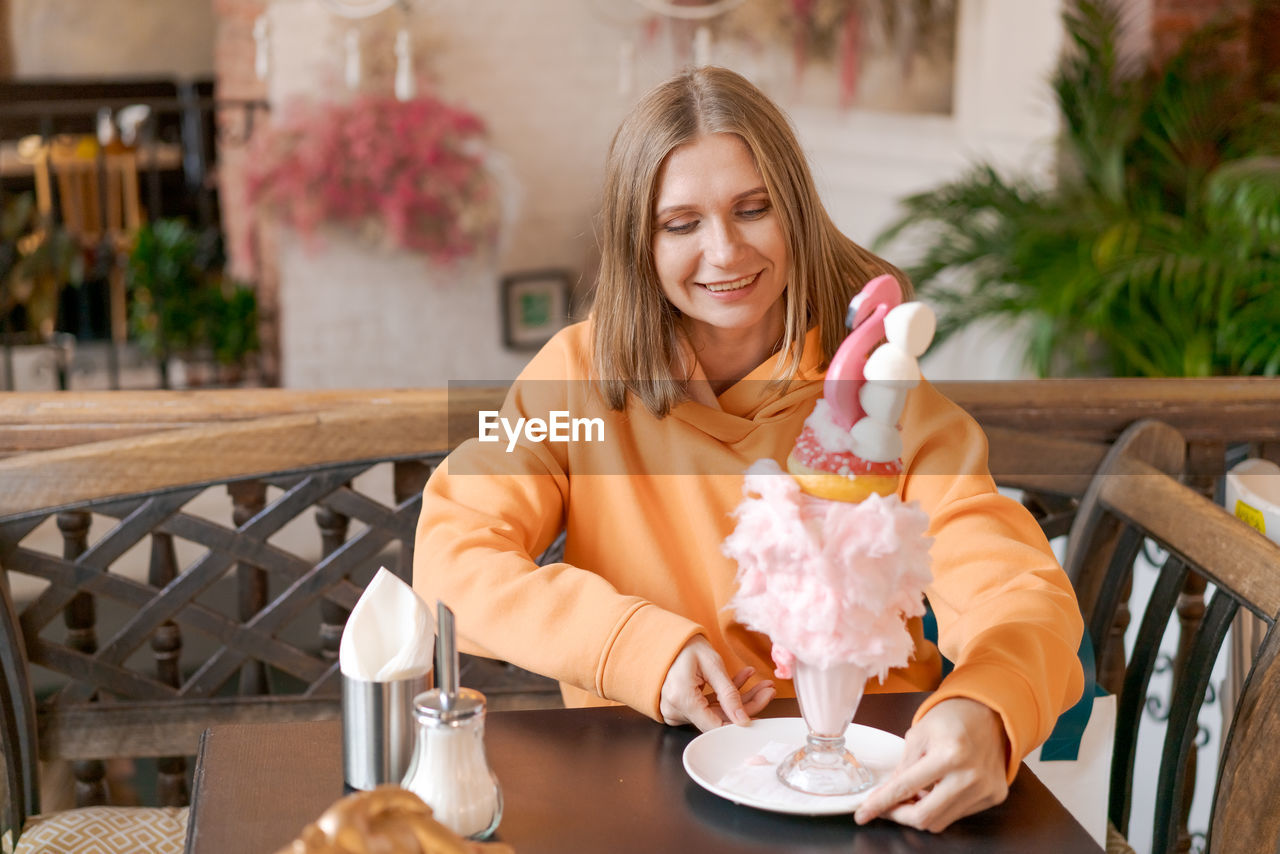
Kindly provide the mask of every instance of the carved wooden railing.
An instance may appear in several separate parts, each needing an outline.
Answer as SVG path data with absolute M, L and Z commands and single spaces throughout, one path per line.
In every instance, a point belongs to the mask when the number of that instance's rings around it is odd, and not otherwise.
M 29 755 L 72 760 L 78 804 L 102 803 L 106 797 L 103 756 L 158 756 L 158 798 L 163 804 L 186 802 L 187 760 L 204 728 L 215 722 L 335 717 L 337 713 L 336 649 L 347 614 L 375 566 L 385 563 L 408 579 L 422 485 L 449 445 L 446 394 L 417 395 L 408 405 L 386 405 L 385 397 L 285 414 L 269 405 L 232 408 L 241 421 L 157 430 L 154 422 L 126 438 L 92 441 L 110 427 L 98 405 L 119 406 L 118 395 L 3 396 L 0 405 L 21 436 L 57 429 L 58 419 L 28 421 L 27 406 L 60 410 L 91 411 L 91 441 L 0 459 L 0 563 L 7 583 L 29 577 L 45 584 L 16 609 L 29 663 L 62 677 L 54 693 L 24 727 Z M 315 550 L 291 551 L 274 535 L 315 507 Z M 391 497 L 370 494 L 357 479 L 378 466 L 390 468 Z M 211 490 L 226 501 L 223 519 L 190 511 L 191 502 Z M 167 415 L 193 401 L 190 395 L 142 395 Z M 288 639 L 281 630 L 319 611 L 310 640 Z M 204 661 L 183 650 L 195 634 L 214 639 L 214 651 Z M 220 608 L 206 594 L 234 583 L 233 608 Z M 145 575 L 115 571 L 139 547 Z M 124 624 L 99 621 L 125 610 Z M 216 422 L 226 400 L 219 400 L 208 421 Z M 126 402 L 126 423 L 140 413 Z M 179 563 L 178 548 L 196 557 Z
M 185 510 L 206 486 L 162 489 L 129 497 L 80 503 L 59 511 L 30 513 L 0 521 L 0 563 L 12 578 L 23 574 L 50 584 L 18 610 L 29 662 L 67 678 L 37 718 L 40 755 L 71 760 L 78 804 L 106 803 L 104 755 L 158 756 L 158 800 L 172 804 L 186 803 L 186 761 L 205 726 L 221 721 L 334 717 L 337 709 L 336 651 L 343 621 L 375 566 L 384 562 L 408 579 L 422 485 L 440 453 L 394 461 L 396 492 L 390 503 L 362 492 L 356 479 L 382 461 L 331 464 L 230 482 L 227 518 L 221 523 Z M 273 534 L 316 507 L 320 560 L 272 541 Z M 64 541 L 61 556 L 27 544 L 27 535 L 53 516 Z M 126 552 L 139 545 L 149 550 L 149 570 L 144 580 L 113 569 Z M 282 631 L 318 607 L 321 619 L 310 640 L 289 639 Z M 236 611 L 228 615 L 207 592 L 229 575 L 236 589 Z M 203 662 L 184 655 L 184 640 L 195 634 L 214 639 L 215 650 Z M 100 626 L 95 616 L 109 605 L 129 613 L 122 625 Z M 180 566 L 174 541 L 198 555 Z M 54 625 L 61 614 L 65 632 Z
M 225 720 L 332 716 L 335 650 L 343 623 L 360 590 L 352 581 L 390 544 L 400 543 L 399 571 L 407 574 L 418 495 L 431 466 L 462 438 L 476 433 L 476 410 L 498 408 L 501 388 L 411 391 L 312 392 L 269 390 L 7 394 L 0 400 L 0 566 L 53 582 L 21 611 L 22 630 L 34 643 L 33 661 L 71 677 L 57 698 L 58 713 L 43 717 L 39 742 L 45 754 L 75 758 L 85 800 L 99 797 L 104 738 L 133 745 L 133 755 L 162 756 L 161 776 L 169 801 L 182 801 L 183 756 L 205 725 Z M 1280 380 L 1081 380 L 940 384 L 944 392 L 972 412 L 991 437 L 991 467 L 999 482 L 1028 490 L 1027 500 L 1050 534 L 1064 533 L 1105 447 L 1130 423 L 1149 416 L 1171 423 L 1188 438 L 1191 474 L 1203 486 L 1225 471 L 1228 446 L 1248 444 L 1254 454 L 1280 460 Z M 288 553 L 269 541 L 272 533 L 314 505 L 319 562 Z M 211 484 L 226 484 L 231 503 L 222 525 L 184 513 L 185 502 Z M 23 532 L 54 515 L 64 542 L 61 558 L 23 552 Z M 393 499 L 386 504 L 354 489 L 355 476 L 379 463 L 395 465 Z M 116 556 L 149 539 L 150 569 L 146 584 L 107 572 Z M 281 641 L 277 629 L 313 606 L 320 610 L 314 649 Z M 239 594 L 234 616 L 201 604 L 201 591 L 230 573 Z M 180 667 L 184 637 L 193 631 L 215 637 L 220 648 L 195 669 Z M 137 608 L 125 625 L 105 630 L 95 621 L 95 599 L 116 598 Z M 1179 610 L 1189 628 L 1203 608 L 1203 590 L 1187 590 Z M 175 557 L 174 538 L 204 547 L 206 555 L 182 567 Z M 297 687 L 287 696 L 269 694 L 269 668 L 288 675 Z M 52 623 L 61 616 L 65 626 L 60 638 Z M 363 528 L 348 537 L 352 519 Z

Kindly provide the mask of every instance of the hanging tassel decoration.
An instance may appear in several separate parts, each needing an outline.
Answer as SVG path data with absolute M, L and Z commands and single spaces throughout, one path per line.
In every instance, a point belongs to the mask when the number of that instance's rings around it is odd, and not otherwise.
M 416 90 L 412 57 L 410 34 L 407 28 L 401 28 L 397 33 L 395 43 L 396 66 L 395 70 L 394 89 L 396 98 L 402 102 L 410 100 L 416 95 Z
M 693 61 L 695 66 L 704 67 L 712 64 L 712 48 L 713 42 L 711 28 L 704 23 L 698 26 L 694 34 L 693 43 Z
M 344 80 L 348 89 L 354 91 L 359 87 L 361 76 L 361 61 L 359 33 L 354 27 L 347 30 L 344 35 L 345 55 L 345 67 Z
M 791 0 L 792 10 L 794 18 L 793 52 L 794 74 L 797 90 L 803 78 L 807 65 L 810 34 L 814 9 L 814 0 Z
M 270 55 L 270 27 L 267 15 L 265 11 L 254 20 L 252 33 L 255 46 L 254 57 L 254 70 L 257 80 L 265 81 L 269 75 Z
M 896 19 L 893 42 L 901 65 L 900 73 L 904 83 L 910 80 L 919 43 L 920 33 L 925 24 L 923 16 L 919 14 L 915 3 L 908 3 L 896 9 Z
M 619 63 L 618 86 L 618 94 L 622 97 L 627 97 L 631 95 L 635 85 L 635 58 L 636 48 L 633 41 L 626 39 L 619 46 L 618 59 Z
M 852 105 L 857 93 L 860 69 L 862 32 L 862 20 L 857 4 L 850 6 L 846 14 L 840 36 L 839 59 L 840 106 L 845 109 Z

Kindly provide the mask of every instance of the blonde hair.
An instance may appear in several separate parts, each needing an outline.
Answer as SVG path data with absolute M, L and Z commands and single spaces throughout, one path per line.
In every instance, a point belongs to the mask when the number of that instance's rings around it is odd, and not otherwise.
M 871 278 L 886 273 L 895 275 L 909 298 L 911 285 L 897 268 L 848 239 L 835 227 L 819 198 L 805 157 L 786 117 L 766 95 L 739 74 L 717 66 L 688 70 L 647 93 L 626 117 L 615 134 L 607 158 L 599 231 L 601 261 L 593 311 L 593 369 L 609 408 L 623 410 L 628 391 L 659 419 L 687 398 L 684 377 L 672 374 L 678 348 L 680 311 L 664 296 L 653 260 L 654 208 L 662 166 L 672 150 L 708 134 L 733 133 L 746 143 L 761 174 L 787 243 L 789 268 L 784 294 L 785 319 L 780 351 L 790 355 L 773 378 L 781 386 L 795 377 L 801 361 L 801 345 L 808 329 L 818 324 L 824 367 L 846 335 L 844 320 L 848 302 Z

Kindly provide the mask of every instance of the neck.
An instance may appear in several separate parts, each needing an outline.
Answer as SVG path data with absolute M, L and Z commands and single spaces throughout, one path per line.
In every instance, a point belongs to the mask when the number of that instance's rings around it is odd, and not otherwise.
M 716 395 L 720 394 L 741 380 L 776 351 L 781 341 L 783 330 L 782 306 L 780 302 L 764 321 L 749 329 L 722 329 L 700 325 L 686 330 L 696 358 Z

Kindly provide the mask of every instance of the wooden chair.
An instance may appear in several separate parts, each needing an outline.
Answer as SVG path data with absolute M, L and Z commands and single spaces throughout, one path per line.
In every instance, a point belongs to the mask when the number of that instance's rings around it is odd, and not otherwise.
M 36 748 L 38 727 L 24 640 L 8 588 L 7 577 L 0 572 L 0 762 L 5 770 L 0 782 L 0 851 L 27 854 L 37 852 L 82 850 L 89 845 L 103 854 L 131 854 L 143 850 L 159 854 L 177 854 L 183 850 L 187 819 L 187 808 L 138 808 L 95 806 L 41 815 L 38 786 L 39 756 Z
M 93 267 L 105 267 L 107 271 L 110 333 L 113 346 L 118 349 L 125 343 L 128 331 L 127 300 L 124 267 L 135 236 L 143 221 L 136 153 L 120 145 L 101 149 L 92 137 L 56 137 L 26 153 L 34 161 L 37 208 L 45 221 L 57 220 L 79 244 Z
M 1186 850 L 1185 812 L 1189 805 L 1199 714 L 1208 686 L 1212 667 L 1233 617 L 1243 608 L 1263 620 L 1269 629 L 1230 718 L 1214 790 L 1213 816 L 1206 847 L 1209 854 L 1250 854 L 1280 850 L 1280 768 L 1275 759 L 1275 739 L 1280 736 L 1280 635 L 1273 626 L 1280 613 L 1280 547 L 1147 459 L 1176 470 L 1186 445 L 1178 432 L 1166 426 L 1145 422 L 1134 426 L 1108 454 L 1082 500 L 1072 531 L 1067 567 L 1076 577 L 1094 578 L 1087 570 L 1105 565 L 1096 582 L 1079 590 L 1091 637 L 1100 662 L 1113 657 L 1124 639 L 1111 630 L 1128 595 L 1134 560 L 1148 540 L 1169 554 L 1141 618 L 1137 639 L 1121 679 L 1109 809 L 1110 821 L 1124 834 L 1135 820 L 1152 823 L 1152 852 Z M 1187 622 L 1175 671 L 1152 817 L 1132 815 L 1137 738 L 1160 645 L 1189 574 L 1199 576 L 1215 588 L 1202 620 Z

